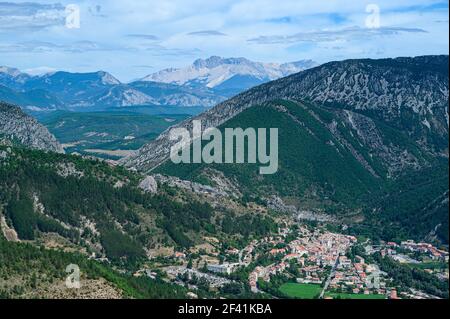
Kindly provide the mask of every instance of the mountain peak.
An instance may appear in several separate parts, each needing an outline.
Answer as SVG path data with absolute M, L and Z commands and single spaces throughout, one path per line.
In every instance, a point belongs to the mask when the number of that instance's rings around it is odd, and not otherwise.
M 109 73 L 104 71 L 100 71 L 96 73 L 101 77 L 102 81 L 103 84 L 110 85 L 114 85 L 121 84 L 121 82 L 119 80 Z
M 6 74 L 12 77 L 16 77 L 24 73 L 21 72 L 21 71 L 15 68 L 13 68 L 5 66 L 0 66 L 0 73 Z
M 174 69 L 165 69 L 156 73 L 151 74 L 143 78 L 142 81 L 151 81 L 196 87 L 215 88 L 222 86 L 229 88 L 238 88 L 243 86 L 244 89 L 272 80 L 305 70 L 305 69 L 317 65 L 310 60 L 282 64 L 276 63 L 270 63 L 254 62 L 242 57 L 234 58 L 225 58 L 218 56 L 212 56 L 206 59 L 198 59 L 194 61 L 192 65 L 184 68 Z

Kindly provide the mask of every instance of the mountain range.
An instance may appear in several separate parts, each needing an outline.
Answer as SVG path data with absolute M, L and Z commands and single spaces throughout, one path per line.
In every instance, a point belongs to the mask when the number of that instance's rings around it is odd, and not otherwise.
M 370 116 L 405 131 L 410 136 L 416 139 L 416 142 L 431 150 L 448 156 L 448 145 L 446 137 L 448 136 L 448 56 L 421 56 L 423 57 L 373 60 L 349 60 L 338 62 L 332 62 L 256 87 L 234 97 L 201 114 L 194 119 L 202 120 L 205 128 L 218 126 L 228 121 L 249 107 L 261 105 L 269 101 L 280 99 L 299 101 L 311 101 L 317 104 L 331 107 L 338 110 L 346 110 Z M 147 146 L 153 152 L 146 152 L 146 147 L 142 148 L 135 156 L 127 160 L 128 164 L 143 169 L 152 168 L 167 159 L 170 147 L 174 142 L 170 143 L 167 130 L 156 140 Z M 189 127 L 191 119 L 177 125 Z
M 193 255 L 211 257 L 208 251 L 218 246 L 218 261 L 233 247 L 247 247 L 260 240 L 264 245 L 287 224 L 297 226 L 297 222 L 316 230 L 358 236 L 362 256 L 367 243 L 375 245 L 381 240 L 399 242 L 410 239 L 448 248 L 449 236 L 448 104 L 449 100 L 448 74 L 449 59 L 448 55 L 374 60 L 366 59 L 331 62 L 253 88 L 234 97 L 195 117 L 202 120 L 204 128 L 279 128 L 279 169 L 275 175 L 259 175 L 259 164 L 175 164 L 167 160 L 173 142 L 169 138 L 169 129 L 192 126 L 192 119 L 178 122 L 131 156 L 114 163 L 90 157 L 62 154 L 62 147 L 48 130 L 17 106 L 0 102 L 0 261 L 0 273 L 4 279 L 0 291 L 0 298 L 20 297 L 53 298 L 81 297 L 90 298 L 184 298 L 194 292 L 201 298 L 264 297 L 246 287 L 253 267 L 259 264 L 259 257 L 230 276 L 242 289 L 203 290 L 200 279 L 193 290 L 191 285 L 178 285 L 179 276 L 171 280 L 158 270 L 180 267 L 180 257 L 185 259 L 182 267 L 200 270 L 202 258 L 192 261 Z M 34 78 L 9 69 L 1 80 L 17 93 L 29 84 L 41 93 L 46 82 L 57 99 L 71 97 L 85 107 L 85 89 L 102 95 L 107 86 L 109 95 L 115 98 L 130 88 L 103 72 L 88 74 L 55 74 Z M 432 274 L 406 264 L 386 271 L 402 273 L 414 287 L 448 299 L 448 284 Z M 72 263 L 82 268 L 83 288 L 72 292 L 63 287 L 66 279 L 65 267 Z M 180 87 L 173 83 L 137 81 L 135 87 L 152 91 L 148 84 L 166 88 Z M 269 266 L 277 257 L 268 251 L 262 253 Z M 349 254 L 361 255 L 359 250 L 350 250 Z M 192 83 L 182 88 L 195 90 Z M 241 259 L 234 252 L 231 261 Z M 158 264 L 156 272 L 148 265 Z M 96 125 L 103 125 L 97 116 Z
M 87 73 L 73 73 L 60 71 L 37 76 L 31 76 L 14 68 L 0 67 L 0 100 L 22 106 L 31 110 L 82 109 L 87 109 L 95 107 L 120 107 L 149 105 L 166 106 L 195 106 L 210 107 L 253 86 L 306 69 L 315 64 L 311 60 L 284 64 L 268 64 L 253 62 L 243 58 L 233 58 L 225 59 L 217 57 L 212 57 L 205 60 L 198 60 L 190 67 L 183 69 L 169 69 L 147 76 L 140 80 L 129 83 L 122 83 L 109 73 L 102 71 Z
M 276 196 L 287 202 L 296 203 L 297 209 L 336 214 L 344 218 L 359 219 L 358 227 L 379 231 L 384 239 L 405 235 L 422 238 L 438 236 L 441 240 L 448 241 L 448 165 L 448 104 L 449 100 L 448 77 L 448 56 L 423 56 L 412 58 L 348 60 L 328 63 L 251 89 L 195 117 L 202 122 L 203 130 L 212 127 L 243 127 L 278 127 L 280 132 L 280 161 L 278 174 L 263 176 L 258 174 L 257 165 L 237 165 L 175 164 L 168 160 L 171 146 L 176 142 L 169 139 L 170 129 L 121 162 L 125 166 L 142 171 L 175 175 L 181 178 L 214 184 L 215 175 L 219 172 L 235 183 L 245 196 L 253 198 Z M 171 128 L 192 128 L 192 119 L 180 123 Z
M 164 174 L 202 184 L 239 190 L 238 195 L 244 201 L 262 202 L 282 210 L 292 204 L 301 216 L 305 211 L 314 216 L 336 219 L 341 224 L 349 224 L 355 233 L 366 233 L 375 238 L 389 239 L 418 238 L 448 242 L 448 102 L 449 98 L 448 79 L 449 56 L 422 56 L 411 58 L 346 60 L 328 63 L 255 87 L 232 98 L 193 118 L 202 120 L 203 129 L 211 127 L 276 127 L 280 130 L 279 170 L 275 175 L 260 176 L 255 164 L 236 165 L 176 164 L 168 161 L 170 149 L 174 142 L 169 139 L 170 129 L 179 127 L 192 128 L 192 118 L 174 125 L 152 141 L 118 163 L 143 174 Z M 35 147 L 19 124 L 11 126 L 8 120 L 15 117 L 15 123 L 31 123 L 38 135 L 34 140 L 50 141 L 48 150 L 59 150 L 54 138 L 36 122 L 27 117 L 17 108 L 3 104 L 3 134 L 12 135 L 21 142 Z M 48 81 L 58 88 L 60 95 L 75 95 L 71 83 L 101 91 L 102 86 L 122 87 L 105 73 L 96 73 L 81 79 L 77 75 L 53 77 L 49 74 Z M 148 89 L 147 84 L 156 82 L 138 81 L 133 84 L 141 90 Z M 25 80 L 24 86 L 32 84 L 36 79 Z M 160 86 L 169 87 L 179 84 L 159 83 Z M 41 88 L 34 82 L 33 87 Z
M 181 85 L 186 85 L 190 87 L 201 87 L 211 89 L 226 96 L 231 96 L 241 92 L 254 86 L 296 73 L 312 67 L 317 64 L 311 60 L 304 60 L 296 62 L 282 64 L 254 62 L 244 58 L 222 58 L 217 56 L 213 56 L 207 59 L 198 59 L 190 66 L 178 69 L 170 68 L 148 75 L 141 80 L 146 81 L 160 82 Z

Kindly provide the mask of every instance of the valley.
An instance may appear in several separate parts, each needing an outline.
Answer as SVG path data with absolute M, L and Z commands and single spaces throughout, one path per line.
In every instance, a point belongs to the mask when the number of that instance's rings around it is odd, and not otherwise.
M 155 106 L 137 103 L 143 95 L 125 95 L 136 103 L 125 108 L 116 103 L 116 93 L 129 90 L 105 72 L 92 74 L 55 74 L 46 76 L 48 81 L 36 78 L 24 82 L 50 86 L 65 99 L 78 90 L 73 83 L 114 97 L 114 103 L 79 105 L 74 109 L 57 108 L 52 111 L 0 103 L 0 297 L 5 298 L 226 298 L 421 299 L 448 298 L 448 70 L 448 56 L 424 56 L 412 58 L 348 60 L 328 63 L 252 88 L 210 108 L 204 105 Z M 277 128 L 279 133 L 278 154 L 278 172 L 261 176 L 257 163 L 214 163 L 176 164 L 168 157 L 175 141 L 169 138 L 172 128 L 192 129 L 192 119 L 202 120 L 202 131 L 215 127 L 222 133 L 228 128 Z M 207 99 L 216 73 L 208 73 L 207 82 L 173 80 L 183 69 L 162 72 L 157 85 L 152 77 L 132 84 L 150 94 L 159 95 L 152 88 L 174 89 L 173 85 L 190 85 L 186 90 L 200 89 Z M 66 267 L 73 264 L 80 268 L 85 289 L 73 290 L 64 285 Z M 246 61 L 213 59 L 197 61 L 194 69 L 210 68 Z M 367 279 L 376 277 L 376 285 Z M 186 147 L 193 148 L 193 140 Z
M 158 114 L 154 115 L 134 112 L 115 111 L 91 112 L 76 112 L 56 111 L 41 117 L 41 123 L 46 126 L 49 130 L 61 143 L 67 153 L 76 153 L 110 159 L 118 159 L 132 154 L 132 151 L 136 150 L 145 144 L 156 138 L 159 134 L 170 126 L 190 116 L 187 114 Z

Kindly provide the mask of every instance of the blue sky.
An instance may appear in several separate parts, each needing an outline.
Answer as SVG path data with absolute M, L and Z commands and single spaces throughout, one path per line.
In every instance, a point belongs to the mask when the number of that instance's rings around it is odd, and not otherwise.
M 261 62 L 286 62 L 312 58 L 319 63 L 350 58 L 374 58 L 431 54 L 448 54 L 449 42 L 448 1 L 436 0 L 357 0 L 223 0 L 219 1 L 191 0 L 132 0 L 38 1 L 28 0 L 27 2 L 17 1 L 0 2 L 0 65 L 10 66 L 36 73 L 52 70 L 65 70 L 75 72 L 107 70 L 122 81 L 129 81 L 168 67 L 180 67 L 190 64 L 196 59 L 217 55 L 227 57 L 244 57 Z M 68 28 L 66 24 L 66 9 L 68 4 L 76 4 L 80 10 L 80 28 Z M 372 23 L 374 4 L 379 12 L 379 26 Z

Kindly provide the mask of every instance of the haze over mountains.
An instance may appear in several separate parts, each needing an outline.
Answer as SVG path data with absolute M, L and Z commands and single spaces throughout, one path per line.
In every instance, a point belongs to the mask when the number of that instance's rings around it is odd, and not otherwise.
M 303 70 L 314 65 L 311 60 L 284 64 L 268 64 L 253 62 L 243 58 L 235 58 L 225 59 L 218 57 L 212 57 L 205 60 L 198 60 L 190 67 L 183 69 L 169 69 L 147 76 L 140 80 L 129 83 L 122 83 L 109 73 L 102 71 L 87 73 L 73 73 L 60 71 L 37 76 L 31 76 L 14 68 L 0 67 L 0 99 L 33 110 L 80 109 L 88 109 L 94 107 L 123 107 L 141 105 L 176 106 L 195 106 L 210 107 L 253 86 Z

